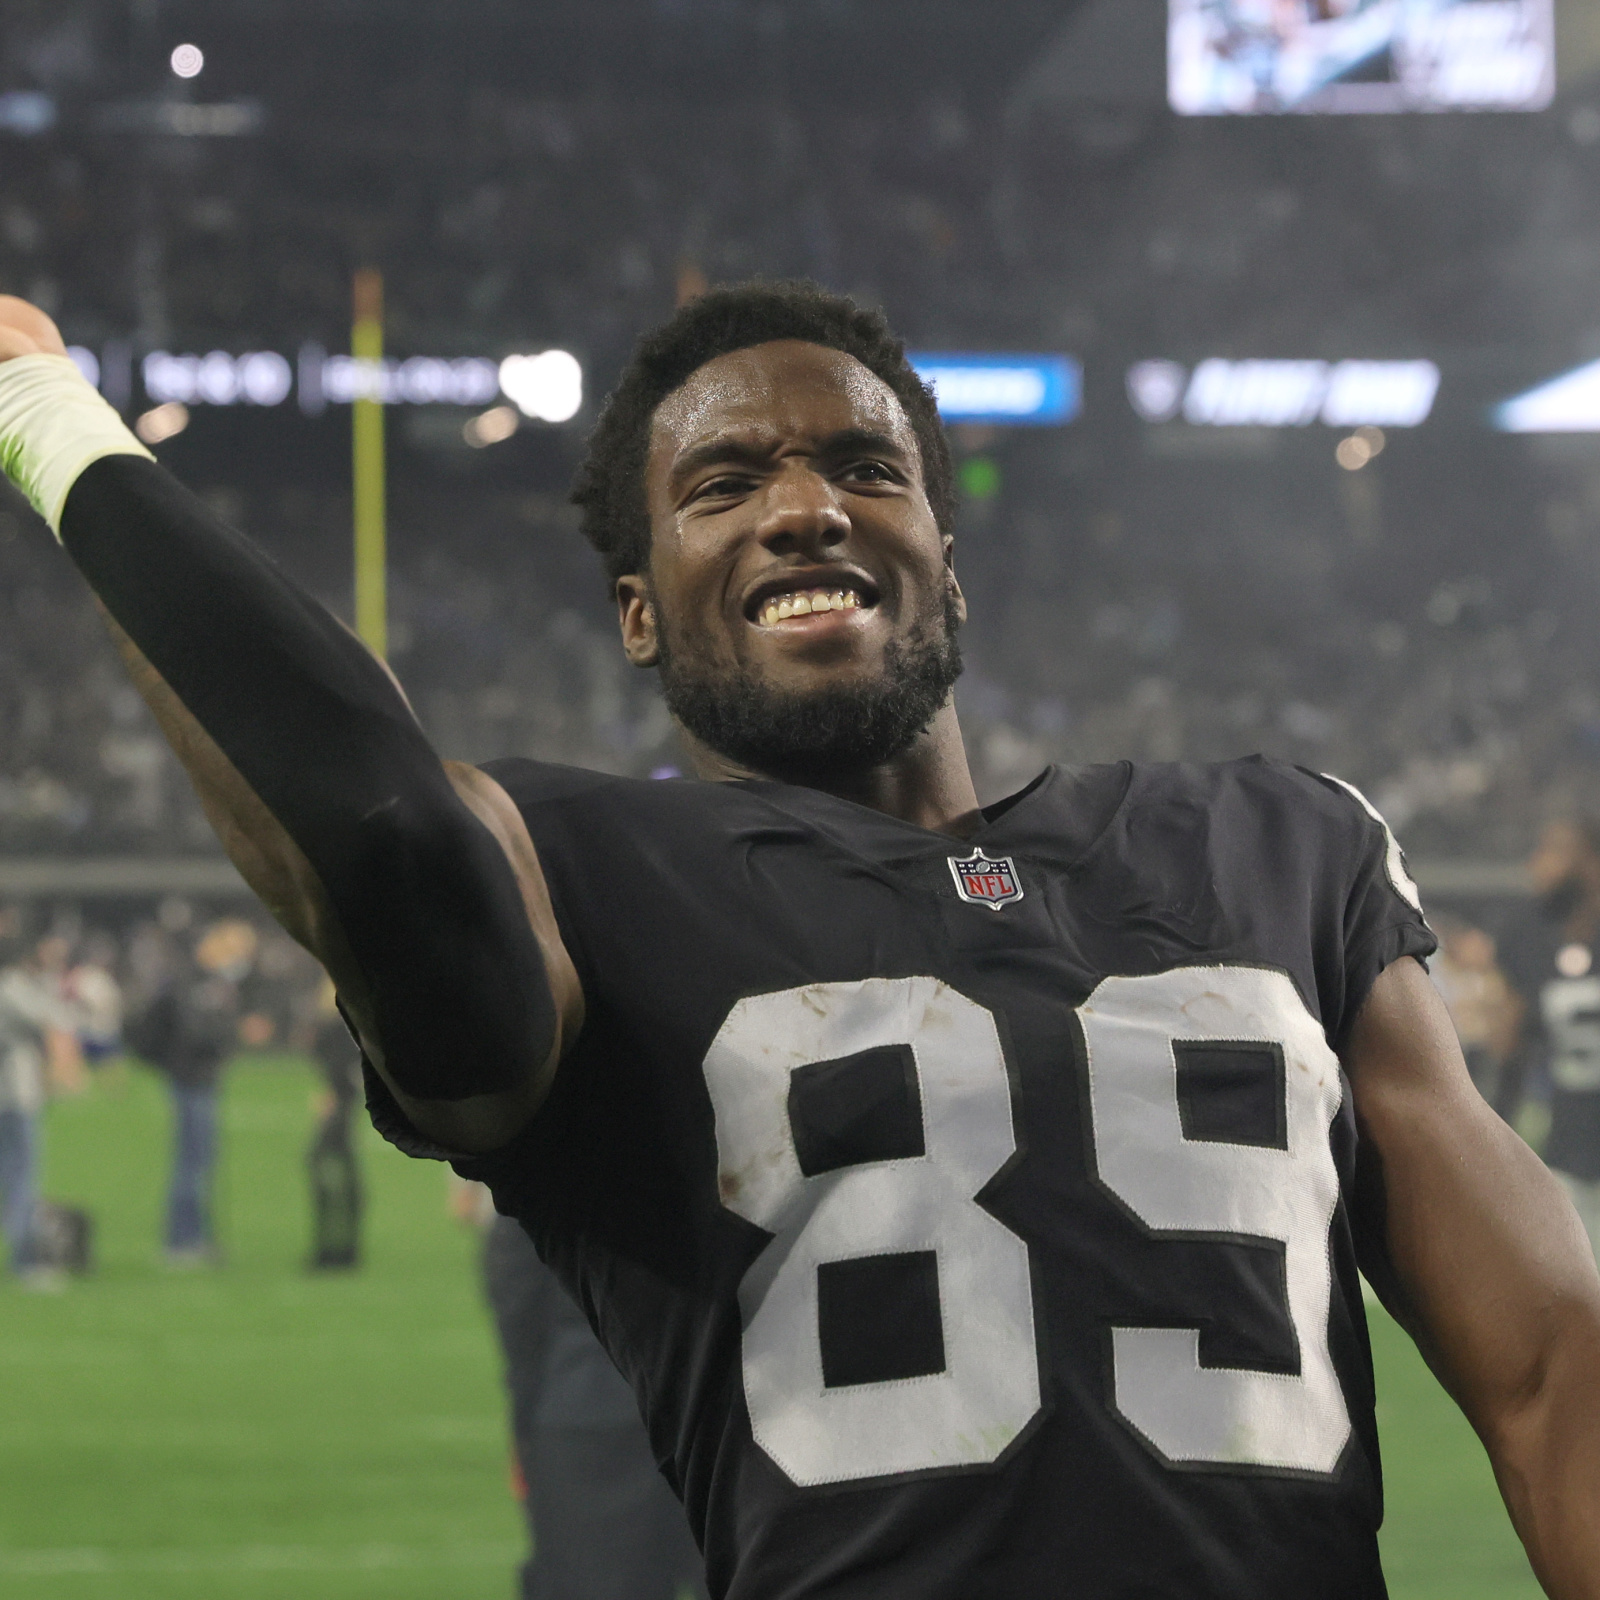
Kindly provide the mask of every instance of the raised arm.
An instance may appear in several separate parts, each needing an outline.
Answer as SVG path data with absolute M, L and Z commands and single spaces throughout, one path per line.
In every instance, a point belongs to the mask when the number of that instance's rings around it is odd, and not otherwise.
M 439 761 L 386 668 L 341 624 L 161 469 L 74 370 L 51 320 L 26 303 L 0 296 L 0 464 L 47 518 L 98 597 L 133 679 L 185 767 L 229 855 L 278 921 L 327 967 L 370 1058 L 418 1129 L 452 1150 L 484 1151 L 508 1140 L 536 1109 L 583 1014 L 577 976 L 560 940 L 533 845 L 515 805 L 499 786 L 475 769 Z
M 1585 1234 L 1567 1198 L 1531 1150 L 1484 1102 L 1471 1084 L 1448 1015 L 1420 965 L 1407 956 L 1381 974 L 1352 1029 L 1345 1057 L 1362 1139 L 1358 1228 L 1366 1273 L 1482 1437 L 1516 1528 L 1542 1585 L 1555 1600 L 1600 1598 L 1600 1282 Z

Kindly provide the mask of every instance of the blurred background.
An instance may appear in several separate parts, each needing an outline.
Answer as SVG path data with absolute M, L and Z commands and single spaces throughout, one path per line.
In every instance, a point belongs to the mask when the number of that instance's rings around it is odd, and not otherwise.
M 756 275 L 811 277 L 884 309 L 939 389 L 960 469 L 958 565 L 973 610 L 959 701 L 985 800 L 1022 785 L 1049 761 L 1211 759 L 1261 751 L 1349 778 L 1388 815 L 1432 904 L 1491 941 L 1464 965 L 1486 972 L 1534 905 L 1527 861 L 1547 825 L 1600 811 L 1600 11 L 1593 0 L 588 0 L 0 0 L 0 285 L 54 314 L 81 365 L 174 470 L 345 616 L 352 616 L 352 402 L 381 403 L 387 457 L 388 655 L 442 753 L 476 762 L 511 752 L 645 776 L 680 764 L 653 682 L 624 664 L 605 588 L 564 495 L 587 428 L 638 334 L 710 284 Z M 18 1595 L 504 1593 L 518 1530 L 500 1474 L 495 1371 L 467 1234 L 449 1218 L 437 1173 L 366 1151 L 375 1201 L 365 1277 L 328 1283 L 296 1276 L 307 1246 L 299 1141 L 311 1136 L 316 973 L 260 923 L 228 1004 L 242 1056 L 223 1096 L 223 1176 L 254 1161 L 277 1178 L 223 1183 L 213 1274 L 162 1278 L 159 1212 L 169 1136 L 153 1079 L 101 1072 L 82 993 L 52 1020 L 42 1184 L 97 1218 L 99 1272 L 57 1297 L 0 1296 L 0 1447 L 38 1492 L 0 1499 L 0 1581 Z M 82 583 L 20 498 L 0 500 L 0 905 L 19 963 L 56 935 L 60 973 L 103 970 L 138 1016 L 222 918 L 253 918 L 176 766 L 116 664 Z M 1535 1594 L 1463 1427 L 1380 1318 L 1396 1595 Z M 369 1307 L 409 1305 L 422 1271 L 457 1317 L 361 1366 Z M 220 1364 L 203 1419 L 161 1384 L 173 1305 Z M 464 1384 L 458 1407 L 396 1443 L 393 1395 L 446 1381 Z M 383 359 L 351 337 L 356 274 L 381 274 Z M 1502 1108 L 1537 1142 L 1548 1085 L 1530 1056 Z M 1484 1025 L 1492 1072 L 1518 1052 L 1513 1000 Z M 188 1516 L 161 1474 L 189 1474 L 230 1508 Z M 294 1347 L 314 1377 L 291 1405 L 281 1359 Z M 457 1508 L 435 1528 L 418 1510 L 423 1480 Z M 348 1460 L 363 1435 L 394 1471 Z

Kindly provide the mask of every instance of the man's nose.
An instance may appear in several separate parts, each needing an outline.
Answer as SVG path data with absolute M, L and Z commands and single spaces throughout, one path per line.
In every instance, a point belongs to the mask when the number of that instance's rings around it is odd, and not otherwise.
M 767 488 L 756 534 L 773 554 L 813 554 L 841 544 L 850 534 L 851 523 L 831 482 L 810 465 L 792 461 L 776 474 Z

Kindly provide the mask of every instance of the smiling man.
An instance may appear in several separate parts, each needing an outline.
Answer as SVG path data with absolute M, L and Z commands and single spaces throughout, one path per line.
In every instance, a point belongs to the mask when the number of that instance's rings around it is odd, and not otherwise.
M 817 785 L 936 829 L 977 809 L 949 694 L 961 668 L 955 635 L 966 614 L 951 564 L 951 470 L 936 410 L 893 342 L 858 314 L 820 300 L 809 307 L 893 380 L 894 387 L 848 350 L 785 337 L 722 353 L 680 333 L 661 335 L 664 373 L 645 354 L 623 383 L 602 421 L 576 493 L 619 600 L 624 647 L 635 665 L 659 667 L 664 694 L 706 777 L 772 776 Z M 688 313 L 683 328 L 715 336 L 718 307 L 743 307 L 746 316 L 806 306 L 805 297 L 770 298 L 716 296 Z
M 1600 1283 L 1572 1208 L 1534 1158 L 1478 1098 L 1420 964 L 1434 946 L 1394 839 L 1358 794 L 1336 781 L 1272 763 L 1051 769 L 1010 800 L 979 808 L 951 701 L 964 605 L 952 566 L 950 466 L 933 403 L 880 318 L 807 286 L 748 286 L 707 295 L 644 341 L 601 417 L 575 494 L 614 588 L 628 657 L 658 671 L 701 781 L 648 784 L 517 760 L 479 771 L 437 759 L 384 668 L 257 551 L 163 473 L 65 360 L 54 325 L 20 301 L 0 301 L 0 453 L 95 589 L 137 683 L 187 766 L 228 850 L 273 913 L 327 965 L 366 1057 L 374 1119 L 398 1144 L 488 1182 L 584 1308 L 638 1396 L 656 1452 L 706 1552 L 711 1593 L 741 1600 L 1033 1600 L 1039 1596 L 1376 1600 L 1381 1477 L 1359 1267 L 1413 1333 L 1484 1439 L 1537 1572 L 1558 1600 L 1600 1596 Z

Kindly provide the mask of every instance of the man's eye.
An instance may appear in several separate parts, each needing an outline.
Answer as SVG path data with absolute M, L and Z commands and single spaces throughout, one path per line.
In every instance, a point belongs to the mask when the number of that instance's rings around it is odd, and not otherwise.
M 846 469 L 845 476 L 851 478 L 874 482 L 894 482 L 894 475 L 885 464 L 875 461 L 861 461 L 853 464 Z
M 729 497 L 743 492 L 748 487 L 748 480 L 742 477 L 731 475 L 724 475 L 706 481 L 696 491 L 695 498 L 712 497 Z

